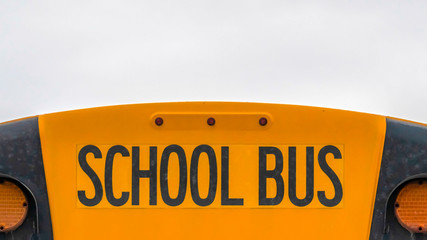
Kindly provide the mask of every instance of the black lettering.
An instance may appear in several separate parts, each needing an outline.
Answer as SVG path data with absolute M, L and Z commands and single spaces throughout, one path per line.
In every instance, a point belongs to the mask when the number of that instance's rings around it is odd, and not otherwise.
M 278 148 L 274 147 L 259 147 L 259 205 L 275 205 L 279 204 L 282 200 L 284 195 L 284 182 L 281 173 L 283 170 L 283 156 L 281 152 Z M 266 182 L 267 178 L 271 178 L 275 179 L 276 183 L 276 196 L 273 198 L 267 198 L 266 187 Z M 271 170 L 266 170 L 267 160 L 267 154 L 271 154 L 275 155 L 276 164 L 275 165 L 275 169 Z
M 140 191 L 140 178 L 149 178 L 150 193 L 149 194 L 149 205 L 157 205 L 157 147 L 151 146 L 150 149 L 150 166 L 149 170 L 140 170 L 140 147 L 132 147 L 132 205 L 139 205 Z
M 305 198 L 299 199 L 296 195 L 296 147 L 289 147 L 289 176 L 289 197 L 291 202 L 295 205 L 300 207 L 307 206 L 312 201 L 314 193 L 314 152 L 314 147 L 307 147 L 306 150 L 306 193 Z
M 113 191 L 113 183 L 112 179 L 113 165 L 114 156 L 118 153 L 120 153 L 123 157 L 127 157 L 130 156 L 129 152 L 124 146 L 118 145 L 114 145 L 116 146 L 111 147 L 107 153 L 105 165 L 105 190 L 107 199 L 110 204 L 114 206 L 121 206 L 125 204 L 128 200 L 129 198 L 129 192 L 122 192 L 122 194 L 120 198 L 115 198 Z
M 81 149 L 78 155 L 78 159 L 80 167 L 85 172 L 92 182 L 94 186 L 95 192 L 95 196 L 92 198 L 86 198 L 86 191 L 82 190 L 78 190 L 78 198 L 81 203 L 86 206 L 94 206 L 100 203 L 102 199 L 103 195 L 103 188 L 101 182 L 95 171 L 88 165 L 86 157 L 88 153 L 92 153 L 96 159 L 102 158 L 102 154 L 98 147 L 91 145 L 87 145 Z
M 197 205 L 202 206 L 207 206 L 211 204 L 214 200 L 216 195 L 217 185 L 217 167 L 216 156 L 214 151 L 211 146 L 205 145 L 200 145 L 194 149 L 191 160 L 190 171 L 190 187 L 193 200 Z M 209 187 L 208 196 L 204 199 L 200 197 L 198 186 L 198 167 L 200 155 L 202 153 L 206 153 L 208 157 L 209 163 Z
M 160 186 L 162 198 L 165 203 L 170 206 L 178 206 L 184 201 L 186 192 L 187 184 L 187 166 L 185 153 L 183 149 L 178 145 L 168 145 L 164 150 L 162 154 L 161 160 L 160 171 Z M 179 162 L 179 178 L 180 178 L 178 195 L 176 198 L 172 199 L 169 194 L 168 181 L 168 166 L 170 154 L 174 152 L 177 154 Z
M 341 201 L 343 196 L 343 192 L 342 185 L 338 177 L 334 171 L 329 166 L 326 161 L 326 156 L 328 153 L 332 153 L 335 159 L 342 159 L 341 153 L 337 147 L 329 145 L 322 148 L 319 152 L 318 159 L 320 167 L 325 174 L 329 177 L 332 183 L 335 190 L 335 196 L 331 199 L 326 198 L 325 191 L 318 191 L 318 197 L 321 204 L 328 207 L 332 207 L 338 205 Z
M 222 151 L 221 158 L 222 159 L 221 166 L 221 205 L 243 205 L 244 200 L 241 198 L 229 198 L 229 147 L 222 147 L 221 150 Z

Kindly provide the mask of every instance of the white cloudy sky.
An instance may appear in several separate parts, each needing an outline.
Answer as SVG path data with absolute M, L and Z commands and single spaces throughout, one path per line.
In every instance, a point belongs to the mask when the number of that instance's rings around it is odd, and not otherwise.
M 99 106 L 133 103 L 176 101 L 235 101 L 266 102 L 318 106 L 351 110 L 394 116 L 427 123 L 427 1 L 305 1 L 231 0 L 127 1 L 58 1 L 1 0 L 0 5 L 0 122 L 17 118 L 44 113 Z

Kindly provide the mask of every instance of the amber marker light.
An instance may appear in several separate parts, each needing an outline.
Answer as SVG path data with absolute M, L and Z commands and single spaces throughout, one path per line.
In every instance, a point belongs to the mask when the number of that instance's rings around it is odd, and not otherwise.
M 261 126 L 265 126 L 268 122 L 266 118 L 264 117 L 263 117 L 259 119 L 259 123 Z
M 402 188 L 399 193 L 397 197 L 396 201 L 394 205 L 396 217 L 401 225 L 410 231 L 416 233 L 427 233 L 427 181 L 420 180 L 416 180 L 409 183 Z
M 215 119 L 211 117 L 209 119 L 208 117 L 207 123 L 210 127 L 211 126 L 215 125 Z
M 24 221 L 27 215 L 28 209 L 28 202 L 22 190 L 17 185 L 10 181 L 4 179 L 0 179 L 0 232 L 7 232 L 12 231 L 19 227 Z
M 155 123 L 157 126 L 161 126 L 163 123 L 163 119 L 161 117 L 157 117 L 155 120 Z

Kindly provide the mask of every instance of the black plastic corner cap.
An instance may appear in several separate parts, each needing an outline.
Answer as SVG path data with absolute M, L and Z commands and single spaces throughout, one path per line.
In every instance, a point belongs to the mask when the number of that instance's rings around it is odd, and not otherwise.
M 401 187 L 406 182 L 412 179 L 426 176 L 427 170 L 427 127 L 422 125 L 408 122 L 391 119 L 387 119 L 387 127 L 382 159 L 378 183 L 370 234 L 370 240 L 385 239 L 390 240 L 413 239 L 427 239 L 427 235 L 411 233 L 399 224 L 394 214 L 394 202 Z
M 0 233 L 0 239 L 53 239 L 53 235 L 46 183 L 44 168 L 43 163 L 38 122 L 38 118 L 35 117 L 8 123 L 0 124 L 0 177 L 9 178 L 24 186 L 27 194 L 34 201 L 29 203 L 31 211 L 22 225 L 17 229 L 9 233 Z

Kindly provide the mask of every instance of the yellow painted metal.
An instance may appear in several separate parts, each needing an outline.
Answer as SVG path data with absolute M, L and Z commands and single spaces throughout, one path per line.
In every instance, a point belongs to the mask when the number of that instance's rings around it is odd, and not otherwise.
M 39 119 L 42 148 L 54 235 L 56 239 L 230 239 L 260 239 L 275 238 L 298 239 L 368 239 L 385 133 L 385 118 L 381 116 L 319 108 L 272 104 L 238 103 L 160 103 L 106 107 L 43 115 Z M 132 185 L 131 172 L 132 147 L 140 147 L 140 170 L 149 168 L 149 146 L 157 146 L 157 173 L 159 174 L 163 149 L 172 144 L 176 144 L 184 148 L 189 173 L 191 154 L 198 145 L 205 144 L 211 146 L 215 152 L 218 165 L 218 186 L 214 202 L 206 207 L 197 206 L 192 199 L 188 182 L 184 203 L 175 207 L 166 205 L 162 198 L 158 174 L 157 179 L 157 205 L 148 206 L 149 180 L 141 180 L 139 205 L 131 205 Z M 279 205 L 266 207 L 259 205 L 259 147 L 275 147 L 283 153 L 284 198 Z M 300 208 L 290 202 L 288 177 L 289 147 L 296 147 L 297 181 L 297 196 L 303 199 L 305 190 L 305 155 L 307 147 L 314 147 L 314 197 L 312 203 Z M 88 145 L 96 146 L 100 150 L 102 157 L 96 159 L 92 153 L 86 155 L 87 161 L 100 179 L 104 191 L 102 201 L 95 206 L 89 207 L 80 203 L 77 192 L 85 189 L 87 198 L 95 196 L 94 186 L 79 164 L 78 155 L 83 147 Z M 334 190 L 331 180 L 319 166 L 319 150 L 328 145 L 335 146 L 342 155 L 341 159 L 328 154 L 325 159 L 342 184 L 343 197 L 337 206 L 327 207 L 319 203 L 318 191 L 324 190 L 327 198 L 333 198 Z M 118 199 L 122 192 L 130 192 L 130 198 L 123 206 L 115 207 L 106 200 L 104 179 L 106 154 L 114 145 L 121 145 L 129 151 L 130 157 L 115 155 L 112 175 L 114 195 Z M 243 206 L 221 206 L 221 149 L 224 145 L 229 147 L 230 198 L 244 198 Z M 206 154 L 201 154 L 199 168 L 200 196 L 205 197 L 208 193 L 209 166 Z M 172 153 L 170 157 L 169 178 L 170 196 L 177 196 L 178 186 L 178 162 L 176 154 Z M 267 197 L 275 197 L 275 183 L 273 179 L 267 179 Z M 267 169 L 274 169 L 275 158 L 269 155 L 267 161 Z M 265 126 L 260 126 L 258 119 L 265 116 L 269 123 Z M 163 117 L 163 125 L 157 126 L 153 121 L 158 117 Z M 209 126 L 206 121 L 210 117 L 216 118 L 215 125 Z

